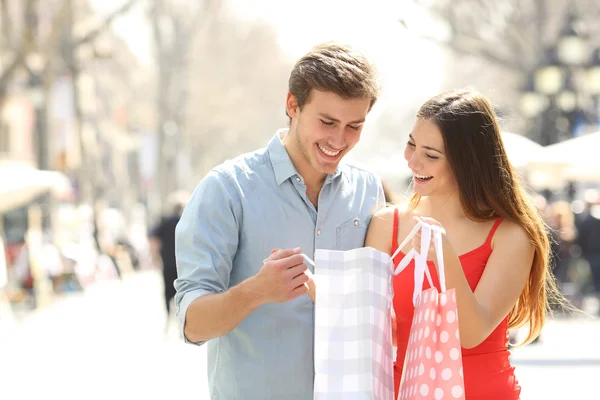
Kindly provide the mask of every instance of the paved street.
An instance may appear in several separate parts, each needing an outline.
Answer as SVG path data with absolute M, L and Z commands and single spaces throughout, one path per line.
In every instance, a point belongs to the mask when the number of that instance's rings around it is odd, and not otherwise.
M 179 340 L 175 321 L 165 336 L 160 276 L 155 272 L 143 272 L 128 277 L 121 283 L 113 281 L 104 282 L 91 288 L 84 294 L 77 294 L 58 301 L 52 306 L 25 317 L 15 326 L 0 321 L 0 399 L 134 399 L 143 398 L 208 399 L 204 348 L 184 344 Z M 600 323 L 596 321 L 577 320 L 573 321 L 551 321 L 544 332 L 541 344 L 515 349 L 513 358 L 523 390 L 522 399 L 600 399 L 600 394 L 593 394 L 596 379 L 600 376 Z
M 28 317 L 9 336 L 5 331 L 0 340 L 0 399 L 135 399 L 152 398 L 207 399 L 205 359 L 203 349 L 183 344 L 177 337 L 175 321 L 166 339 L 165 335 L 161 277 L 156 272 L 143 272 L 125 279 L 123 283 L 105 282 L 88 290 L 84 295 L 74 295 Z
M 516 373 L 522 387 L 522 399 L 576 399 L 580 400 L 595 399 L 600 399 L 600 391 L 596 382 L 600 376 L 600 321 L 583 319 L 575 321 L 562 320 L 549 322 L 543 331 L 541 339 L 542 343 L 514 349 L 512 360 L 516 367 Z

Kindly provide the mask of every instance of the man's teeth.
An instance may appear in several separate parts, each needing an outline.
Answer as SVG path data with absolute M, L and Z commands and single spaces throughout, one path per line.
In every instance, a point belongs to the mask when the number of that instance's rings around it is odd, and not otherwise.
M 318 145 L 318 146 L 322 152 L 329 156 L 337 156 L 340 152 L 342 150 L 334 151 L 336 152 L 328 150 L 320 145 Z
M 431 176 L 424 176 L 415 174 L 416 177 L 420 179 L 428 179 L 433 177 Z

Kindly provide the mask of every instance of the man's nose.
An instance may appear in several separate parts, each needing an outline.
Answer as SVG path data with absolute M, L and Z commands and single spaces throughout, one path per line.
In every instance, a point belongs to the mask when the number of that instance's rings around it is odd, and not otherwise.
M 344 127 L 341 127 L 335 131 L 330 137 L 328 142 L 330 146 L 332 146 L 336 148 L 336 149 L 340 149 L 344 147 L 346 142 L 345 137 L 345 132 Z

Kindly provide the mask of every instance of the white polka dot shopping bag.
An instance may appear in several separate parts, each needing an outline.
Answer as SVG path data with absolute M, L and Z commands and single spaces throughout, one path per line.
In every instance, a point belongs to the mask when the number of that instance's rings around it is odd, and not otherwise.
M 314 400 L 394 400 L 392 325 L 391 312 L 393 292 L 392 277 L 403 269 L 415 253 L 411 251 L 394 271 L 393 259 L 397 253 L 392 256 L 369 247 L 345 251 L 319 249 L 315 251 L 314 276 L 316 284 L 314 360 L 315 367 Z M 425 223 L 419 223 L 410 233 L 398 250 L 402 249 Z
M 436 226 L 423 225 L 422 230 L 422 251 L 420 255 L 412 250 L 401 262 L 406 265 L 411 258 L 415 257 L 415 290 L 413 294 L 413 301 L 415 308 L 398 396 L 398 400 L 435 399 L 465 399 L 462 360 L 455 289 L 446 290 L 441 233 Z M 436 252 L 441 293 L 432 284 L 426 260 L 432 233 Z M 422 291 L 423 282 L 426 275 L 432 288 Z

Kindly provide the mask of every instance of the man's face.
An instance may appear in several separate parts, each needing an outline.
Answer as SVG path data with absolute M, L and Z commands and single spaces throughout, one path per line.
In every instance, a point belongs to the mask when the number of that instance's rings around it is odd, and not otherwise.
M 358 143 L 365 119 L 370 107 L 370 99 L 344 99 L 331 92 L 312 90 L 307 102 L 301 111 L 294 96 L 288 94 L 286 105 L 288 114 L 291 118 L 289 153 L 296 166 L 300 173 L 309 173 L 330 174 L 334 172 L 342 158 Z

